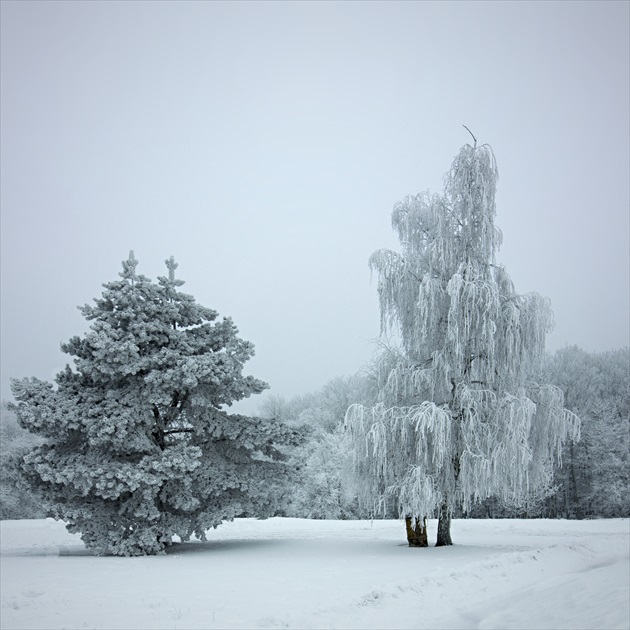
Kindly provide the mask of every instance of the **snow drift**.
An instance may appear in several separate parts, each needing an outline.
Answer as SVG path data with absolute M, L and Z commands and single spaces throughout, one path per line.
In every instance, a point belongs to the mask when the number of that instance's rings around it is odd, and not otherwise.
M 629 601 L 629 521 L 625 519 L 581 521 L 543 520 L 462 520 L 453 522 L 454 547 L 411 549 L 406 546 L 403 525 L 397 521 L 318 521 L 274 518 L 268 520 L 238 519 L 208 533 L 208 541 L 176 544 L 164 556 L 131 558 L 97 557 L 87 551 L 77 536 L 67 533 L 62 523 L 51 520 L 1 522 L 1 628 L 458 628 L 628 628 L 630 624 Z M 436 521 L 428 523 L 434 534 Z

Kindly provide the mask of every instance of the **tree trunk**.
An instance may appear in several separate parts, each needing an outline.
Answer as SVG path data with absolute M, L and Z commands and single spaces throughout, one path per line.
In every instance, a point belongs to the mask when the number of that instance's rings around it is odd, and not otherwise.
M 428 547 L 427 522 L 426 516 L 422 519 L 419 517 L 412 518 L 411 516 L 406 516 L 405 520 L 408 543 L 410 547 Z
M 446 503 L 444 503 L 441 508 L 439 516 L 437 538 L 436 546 L 442 546 L 453 545 L 450 532 L 451 518 L 450 512 Z

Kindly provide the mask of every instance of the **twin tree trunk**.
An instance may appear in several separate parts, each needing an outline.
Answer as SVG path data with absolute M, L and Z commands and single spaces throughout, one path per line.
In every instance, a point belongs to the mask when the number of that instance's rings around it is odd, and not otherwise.
M 408 543 L 410 547 L 428 547 L 427 518 L 413 517 L 407 515 L 405 519 L 406 530 Z M 436 546 L 447 546 L 453 544 L 450 533 L 451 515 L 447 505 L 443 504 L 440 511 L 438 525 L 437 539 Z
M 446 503 L 444 503 L 441 508 L 439 516 L 437 538 L 436 546 L 444 546 L 453 545 L 450 532 L 451 518 L 450 512 Z
M 428 547 L 427 522 L 426 517 L 422 518 L 418 517 L 413 518 L 410 516 L 406 516 L 405 520 L 408 543 L 410 547 Z

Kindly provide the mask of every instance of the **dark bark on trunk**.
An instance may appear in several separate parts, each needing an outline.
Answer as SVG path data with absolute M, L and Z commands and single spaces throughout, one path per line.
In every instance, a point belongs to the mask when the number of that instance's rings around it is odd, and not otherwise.
M 438 525 L 437 539 L 436 546 L 444 546 L 453 545 L 450 532 L 451 516 L 447 504 L 443 504 L 440 511 Z
M 161 417 L 160 412 L 157 406 L 153 404 L 153 415 L 156 423 L 152 433 L 153 436 L 160 449 L 160 450 L 164 451 L 166 447 L 165 445 L 164 436 L 163 422 Z
M 420 517 L 412 518 L 411 516 L 407 516 L 405 520 L 408 543 L 410 547 L 428 547 L 427 522 L 426 516 L 422 520 Z

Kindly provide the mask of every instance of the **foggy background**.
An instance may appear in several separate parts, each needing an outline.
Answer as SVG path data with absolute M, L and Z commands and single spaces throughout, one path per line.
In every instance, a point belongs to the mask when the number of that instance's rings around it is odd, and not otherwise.
M 375 277 L 371 282 L 367 259 L 379 247 L 398 248 L 389 220 L 396 201 L 426 189 L 442 192 L 442 178 L 461 146 L 471 140 L 462 123 L 493 148 L 498 164 L 497 222 L 505 238 L 498 260 L 505 264 L 519 292 L 536 291 L 551 299 L 557 326 L 548 339 L 548 350 L 575 343 L 589 352 L 617 348 L 629 344 L 629 4 L 624 2 L 368 2 L 233 2 L 4 2 L 1 14 L 1 398 L 10 400 L 9 377 L 35 376 L 50 381 L 69 359 L 58 346 L 88 328 L 76 307 L 101 294 L 101 284 L 118 278 L 122 260 L 134 249 L 141 272 L 153 279 L 167 272 L 163 260 L 174 254 L 185 290 L 203 304 L 233 318 L 243 338 L 255 343 L 256 354 L 244 371 L 268 382 L 274 394 L 290 396 L 315 390 L 335 376 L 355 373 L 371 358 L 380 329 Z M 253 413 L 264 394 L 237 407 Z

